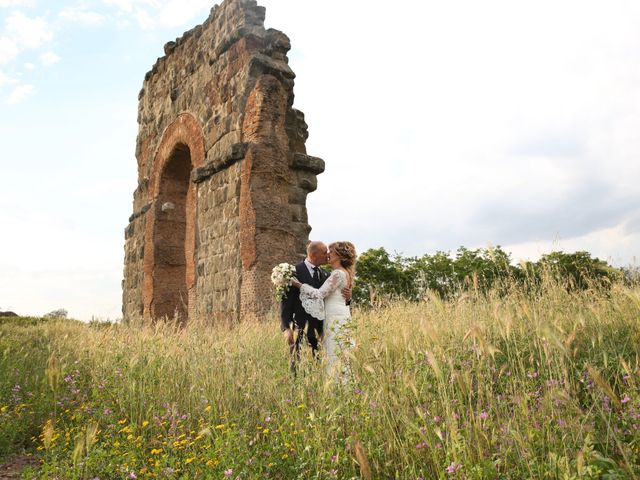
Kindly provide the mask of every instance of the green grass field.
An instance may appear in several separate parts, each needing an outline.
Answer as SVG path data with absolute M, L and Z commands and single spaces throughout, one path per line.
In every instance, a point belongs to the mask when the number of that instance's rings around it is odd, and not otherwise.
M 515 290 L 503 296 L 466 293 L 446 302 L 432 296 L 419 303 L 395 303 L 375 311 L 354 311 L 353 334 L 358 346 L 347 354 L 351 374 L 344 383 L 326 378 L 321 365 L 304 355 L 296 379 L 289 373 L 288 356 L 275 316 L 264 323 L 222 327 L 194 325 L 182 330 L 166 324 L 140 326 L 112 325 L 33 319 L 0 320 L 0 457 L 26 450 L 41 460 L 41 467 L 24 471 L 25 478 L 94 479 L 154 478 L 273 479 L 525 479 L 640 478 L 640 290 L 616 286 L 604 293 L 589 291 L 574 293 L 548 283 L 536 296 Z

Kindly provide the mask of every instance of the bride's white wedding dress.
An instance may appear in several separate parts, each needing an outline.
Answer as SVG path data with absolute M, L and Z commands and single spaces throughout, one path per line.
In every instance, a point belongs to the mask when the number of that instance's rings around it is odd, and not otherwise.
M 348 284 L 347 274 L 343 270 L 337 269 L 332 271 L 329 277 L 318 290 L 307 284 L 303 284 L 300 289 L 300 299 L 303 307 L 307 313 L 324 322 L 323 331 L 323 347 L 326 353 L 327 363 L 327 371 L 338 376 L 342 375 L 345 365 L 341 365 L 344 351 L 354 345 L 349 331 L 350 309 L 346 304 L 341 292 Z

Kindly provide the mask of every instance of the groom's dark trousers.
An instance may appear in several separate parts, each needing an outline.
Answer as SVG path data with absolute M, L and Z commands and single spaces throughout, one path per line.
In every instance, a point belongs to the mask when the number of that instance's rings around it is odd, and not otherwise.
M 323 330 L 323 322 L 313 317 L 306 312 L 303 307 L 300 300 L 300 290 L 295 287 L 291 287 L 281 303 L 281 326 L 282 332 L 293 327 L 295 335 L 295 339 L 294 343 L 291 347 L 291 357 L 292 367 L 295 372 L 295 364 L 299 356 L 300 346 L 303 341 L 306 331 L 306 338 L 312 350 L 314 357 L 317 355 L 318 345 L 318 339 L 322 336 Z M 302 283 L 308 284 L 318 289 L 330 275 L 320 268 L 318 272 L 318 280 L 314 280 L 304 262 L 300 262 L 295 266 L 296 270 L 296 278 Z

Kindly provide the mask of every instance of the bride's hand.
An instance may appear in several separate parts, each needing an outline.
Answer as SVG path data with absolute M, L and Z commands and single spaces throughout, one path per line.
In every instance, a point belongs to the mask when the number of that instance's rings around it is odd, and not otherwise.
M 300 288 L 302 284 L 303 283 L 299 282 L 297 278 L 293 277 L 291 280 L 291 285 L 297 288 Z

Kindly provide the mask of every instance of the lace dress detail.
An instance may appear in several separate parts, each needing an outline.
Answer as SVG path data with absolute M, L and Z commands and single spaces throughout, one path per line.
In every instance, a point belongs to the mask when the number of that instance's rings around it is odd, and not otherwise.
M 300 300 L 303 307 L 306 312 L 313 317 L 321 321 L 325 320 L 325 315 L 324 298 L 318 289 L 316 289 L 307 284 L 302 284 L 300 288 Z M 329 281 L 328 279 L 323 286 Z
M 325 320 L 326 316 L 325 307 L 325 299 L 330 300 L 337 295 L 341 304 L 344 305 L 344 300 L 341 294 L 341 290 L 347 285 L 347 281 L 346 274 L 341 270 L 334 270 L 320 288 L 317 289 L 307 284 L 303 284 L 300 288 L 300 300 L 305 311 L 310 315 L 319 320 Z
M 300 300 L 306 312 L 318 319 L 324 321 L 323 347 L 326 353 L 327 363 L 327 372 L 338 380 L 344 382 L 348 371 L 344 353 L 349 349 L 354 347 L 355 343 L 350 334 L 350 309 L 345 303 L 341 290 L 348 285 L 347 274 L 341 270 L 334 270 L 322 286 L 316 289 L 304 283 L 300 289 Z

